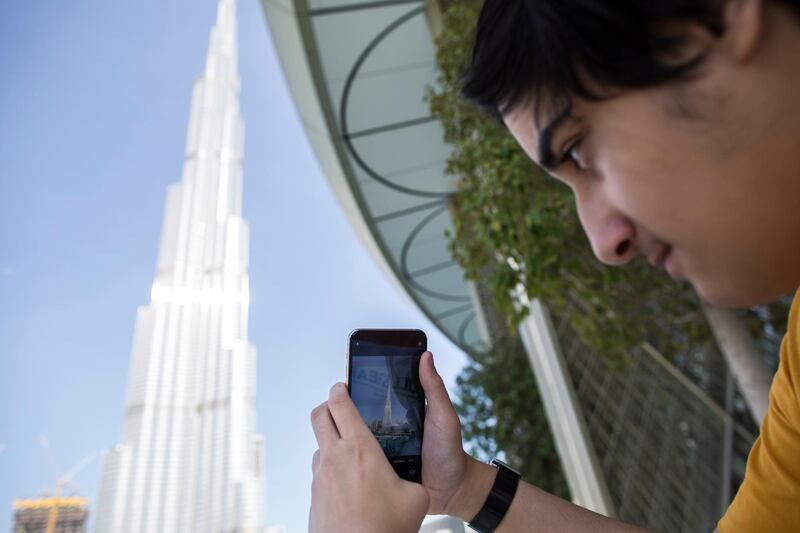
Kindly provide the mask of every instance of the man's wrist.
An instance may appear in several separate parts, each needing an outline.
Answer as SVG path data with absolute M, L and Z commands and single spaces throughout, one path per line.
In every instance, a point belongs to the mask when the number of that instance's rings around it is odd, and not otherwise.
M 471 521 L 482 508 L 491 490 L 497 475 L 497 468 L 468 456 L 467 463 L 467 472 L 459 488 L 447 504 L 445 514 L 456 517 L 465 522 Z

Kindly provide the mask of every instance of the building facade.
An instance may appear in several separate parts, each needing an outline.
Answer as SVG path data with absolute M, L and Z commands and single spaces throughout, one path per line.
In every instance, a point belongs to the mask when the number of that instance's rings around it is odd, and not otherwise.
M 80 497 L 51 497 L 45 498 L 20 500 L 14 501 L 14 526 L 13 533 L 84 533 L 88 522 L 89 504 L 88 499 Z
M 248 274 L 249 241 L 248 226 L 242 217 L 242 169 L 244 137 L 237 58 L 236 0 L 219 0 L 217 23 L 211 32 L 205 71 L 194 85 L 182 180 L 168 189 L 157 268 L 148 305 L 138 309 L 132 352 L 122 441 L 106 456 L 101 483 L 96 530 L 103 533 L 185 531 L 203 533 L 263 531 L 264 467 L 263 439 L 255 432 L 256 352 L 248 340 L 249 283 Z

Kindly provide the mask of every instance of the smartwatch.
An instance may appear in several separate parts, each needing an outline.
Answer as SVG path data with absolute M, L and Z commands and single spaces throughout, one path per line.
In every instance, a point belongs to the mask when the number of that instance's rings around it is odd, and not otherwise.
M 498 468 L 497 476 L 490 492 L 483 506 L 476 516 L 469 522 L 468 526 L 479 533 L 492 533 L 499 525 L 505 516 L 513 500 L 518 487 L 521 474 L 503 462 L 496 459 L 490 463 Z

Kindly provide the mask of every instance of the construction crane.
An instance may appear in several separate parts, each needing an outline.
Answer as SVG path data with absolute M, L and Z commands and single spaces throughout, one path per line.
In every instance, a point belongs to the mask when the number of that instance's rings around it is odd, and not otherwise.
M 97 455 L 97 451 L 93 451 L 80 461 L 71 469 L 59 476 L 56 474 L 57 470 L 55 459 L 46 436 L 42 435 L 39 440 L 44 452 L 46 456 L 52 472 L 56 480 L 53 495 L 50 499 L 52 504 L 49 509 L 48 520 L 47 519 L 46 533 L 55 533 L 59 515 L 59 511 L 61 507 L 71 506 L 75 504 L 75 499 L 61 497 L 70 486 L 78 487 L 72 483 L 73 478 L 91 463 Z

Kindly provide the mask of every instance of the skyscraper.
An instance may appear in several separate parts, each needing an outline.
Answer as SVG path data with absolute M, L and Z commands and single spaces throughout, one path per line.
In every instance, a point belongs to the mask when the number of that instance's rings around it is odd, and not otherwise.
M 391 388 L 391 380 L 387 380 L 387 388 L 385 401 L 383 418 L 382 423 L 383 428 L 389 428 L 393 426 L 392 415 Z
M 217 23 L 212 30 L 205 72 L 194 85 L 182 181 L 169 187 L 156 272 L 148 305 L 138 309 L 132 354 L 122 441 L 106 457 L 101 485 L 96 529 L 102 533 L 143 532 L 253 532 L 263 530 L 263 439 L 255 433 L 255 394 L 256 352 L 248 340 L 249 284 L 248 280 L 249 230 L 241 215 L 244 126 L 240 112 L 235 0 L 219 0 Z

